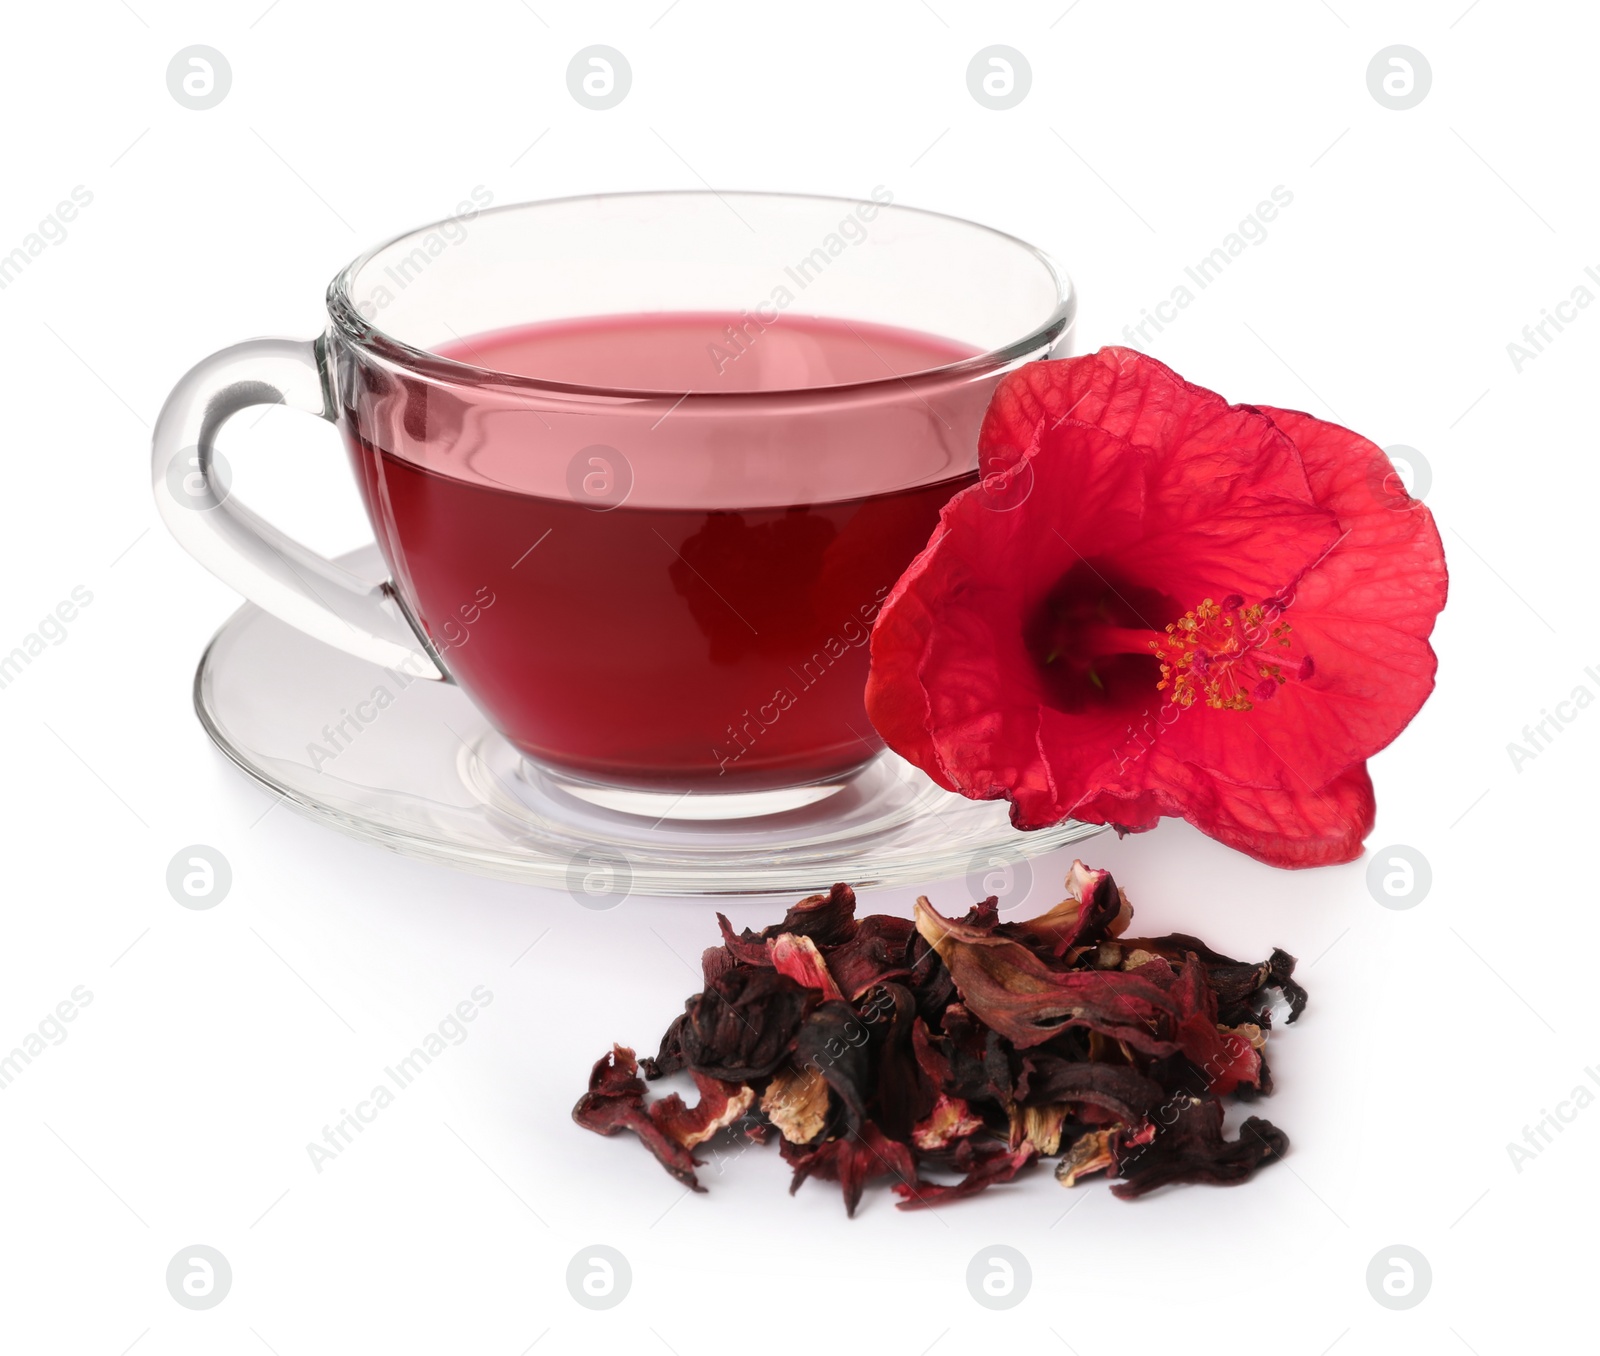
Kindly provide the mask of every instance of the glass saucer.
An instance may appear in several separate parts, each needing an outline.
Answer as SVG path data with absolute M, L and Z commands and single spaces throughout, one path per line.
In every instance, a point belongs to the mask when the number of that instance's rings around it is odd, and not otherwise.
M 194 689 L 195 710 L 211 738 L 239 767 L 307 816 L 400 853 L 503 879 L 569 890 L 582 902 L 602 906 L 625 895 L 806 894 L 843 879 L 858 887 L 929 882 L 965 873 L 983 875 L 1091 836 L 1101 827 L 1073 822 L 1026 834 L 1011 828 L 1004 803 L 970 801 L 939 788 L 916 768 L 888 752 L 832 794 L 798 807 L 733 819 L 698 818 L 692 797 L 662 818 L 581 798 L 522 759 L 456 686 L 408 677 L 332 649 L 247 604 L 223 625 L 201 658 Z M 339 562 L 356 574 L 378 579 L 386 572 L 374 546 Z

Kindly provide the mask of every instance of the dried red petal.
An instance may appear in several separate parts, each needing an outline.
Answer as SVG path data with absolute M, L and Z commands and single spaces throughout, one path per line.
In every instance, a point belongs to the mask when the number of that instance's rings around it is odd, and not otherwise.
M 1135 1198 L 1166 1185 L 1180 1183 L 1235 1185 L 1251 1178 L 1263 1165 L 1286 1156 L 1289 1138 L 1270 1122 L 1251 1116 L 1243 1122 L 1238 1139 L 1230 1141 L 1223 1137 L 1223 1107 L 1212 1098 L 1184 1098 L 1171 1109 L 1169 1123 L 1161 1124 L 1147 1144 L 1112 1144 L 1117 1174 L 1127 1179 L 1112 1186 L 1113 1193 L 1122 1198 Z
M 1068 1188 L 1075 1186 L 1080 1177 L 1107 1169 L 1114 1169 L 1112 1146 L 1123 1127 L 1113 1126 L 1108 1128 L 1090 1131 L 1079 1136 L 1065 1147 L 1056 1168 L 1056 1179 Z
M 686 1066 L 686 1061 L 682 1048 L 682 1036 L 686 1018 L 681 1013 L 669 1026 L 663 1036 L 656 1056 L 643 1059 L 639 1064 L 646 1078 L 653 1080 L 682 1071 Z
M 1205 968 L 1207 984 L 1216 992 L 1219 1011 L 1218 1019 L 1224 1026 L 1263 1020 L 1272 1000 L 1272 991 L 1278 991 L 1290 1007 L 1289 1023 L 1298 1019 L 1308 1001 L 1305 989 L 1293 979 L 1297 958 L 1276 947 L 1268 960 L 1255 963 L 1242 962 L 1216 951 L 1191 934 L 1175 933 L 1153 938 L 1125 938 L 1123 944 L 1128 949 L 1142 949 L 1173 961 L 1189 955 L 1197 956 Z
M 1219 1097 L 1230 1095 L 1244 1085 L 1255 1089 L 1262 1082 L 1263 1065 L 1260 1056 L 1250 1043 L 1237 1035 L 1219 1031 L 1217 996 L 1209 986 L 1205 972 L 1197 956 L 1189 955 L 1182 966 L 1174 993 L 1180 1012 L 1176 1035 L 1184 1054 L 1200 1072 L 1206 1089 Z
M 872 1034 L 871 1047 L 876 1066 L 876 1085 L 870 1112 L 889 1137 L 903 1141 L 912 1140 L 915 1128 L 933 1109 L 938 1089 L 922 1070 L 915 1046 L 916 1000 L 910 990 L 899 984 L 887 983 L 874 990 L 867 1008 Z
M 809 1146 L 798 1147 L 781 1140 L 780 1151 L 794 1169 L 789 1194 L 794 1194 L 808 1177 L 813 1176 L 840 1183 L 849 1216 L 853 1216 L 867 1182 L 882 1177 L 894 1178 L 898 1189 L 916 1182 L 916 1166 L 908 1146 L 886 1138 L 869 1120 L 856 1131 Z
M 951 1081 L 950 1061 L 934 1044 L 925 1021 L 920 1017 L 913 1023 L 913 1048 L 919 1065 L 936 1086 L 945 1086 Z
M 766 947 L 775 970 L 802 985 L 816 990 L 828 999 L 842 999 L 844 995 L 840 991 L 815 943 L 808 937 L 785 933 L 767 941 Z
M 981 1021 L 1022 1050 L 1035 1046 L 1072 1027 L 1087 1027 L 1152 1053 L 1170 1053 L 1176 1046 L 1155 1034 L 1162 1018 L 1177 1015 L 1172 1000 L 1161 987 L 1133 973 L 1090 970 L 1054 971 L 1021 943 L 940 916 L 923 897 L 916 902 L 917 928 L 943 959 L 965 1004 Z
M 1125 925 L 1126 902 L 1108 871 L 1092 871 L 1075 860 L 1067 875 L 1067 896 L 1063 902 L 1036 918 L 1000 924 L 997 931 L 1003 935 L 1024 942 L 1047 958 L 1059 958 L 1075 947 L 1093 945 L 1120 931 L 1119 922 Z
M 687 1107 L 677 1092 L 660 1099 L 648 1107 L 648 1114 L 667 1136 L 686 1149 L 692 1149 L 745 1116 L 756 1098 L 753 1089 L 746 1085 L 728 1083 L 696 1072 L 693 1076 L 701 1097 L 695 1106 Z
M 716 915 L 723 938 L 723 946 L 717 949 L 736 964 L 759 966 L 771 964 L 764 936 L 752 933 L 746 928 L 742 934 L 735 934 L 727 917 L 720 912 Z M 721 970 L 727 963 L 718 958 L 714 966 L 707 966 L 703 958 L 702 966 L 708 983 L 713 979 L 712 969 Z
M 813 998 L 807 989 L 773 970 L 742 966 L 728 972 L 688 1001 L 678 1036 L 684 1062 L 692 1070 L 736 1084 L 768 1076 L 786 1058 L 797 1030 Z
M 886 915 L 876 915 L 859 920 L 854 936 L 849 941 L 828 948 L 825 954 L 827 966 L 845 997 L 854 1000 L 885 980 L 901 980 L 911 974 L 913 962 L 909 947 L 916 935 L 912 920 Z
M 975 1116 L 964 1099 L 950 1097 L 941 1092 L 927 1116 L 913 1128 L 912 1142 L 919 1151 L 934 1152 L 945 1150 L 954 1142 L 961 1141 L 982 1130 L 985 1126 L 982 1118 Z
M 731 970 L 739 963 L 738 959 L 726 945 L 706 948 L 702 953 L 701 963 L 703 983 L 708 986 L 715 983 L 719 977 Z M 726 928 L 726 921 L 719 913 L 718 917 Z
M 807 1067 L 799 1068 L 785 1065 L 778 1070 L 769 1081 L 761 1099 L 761 1110 L 788 1143 L 799 1145 L 811 1144 L 825 1131 L 830 1105 L 830 1096 L 827 1082 L 815 1068 Z
M 1096 1061 L 1071 1061 L 1043 1052 L 1026 1055 L 1016 1087 L 1016 1098 L 1019 1105 L 1042 1105 L 1058 1103 L 1086 1103 L 1109 1110 L 1117 1119 L 1132 1122 L 1140 1120 L 1158 1105 L 1163 1095 L 1161 1085 L 1131 1067 Z
M 628 1047 L 615 1045 L 610 1053 L 596 1062 L 591 1074 L 588 1092 L 578 1100 L 572 1114 L 578 1125 L 602 1135 L 612 1136 L 627 1128 L 637 1134 L 667 1171 L 685 1185 L 696 1191 L 703 1191 L 693 1171 L 699 1163 L 686 1148 L 658 1124 L 645 1109 L 646 1084 L 638 1078 L 634 1052 Z
M 940 1184 L 922 1180 L 896 1182 L 894 1189 L 903 1199 L 897 1204 L 901 1211 L 935 1207 L 970 1197 L 993 1185 L 1009 1182 L 1039 1154 L 1033 1143 L 1024 1143 L 1014 1150 L 1001 1146 L 990 1146 L 974 1151 L 970 1168 L 958 1183 Z M 974 1141 L 968 1140 L 964 1144 L 971 1145 Z
M 856 899 L 853 889 L 846 883 L 835 883 L 827 893 L 809 896 L 791 908 L 780 923 L 763 930 L 760 936 L 765 941 L 786 933 L 809 938 L 821 948 L 842 944 L 854 937 L 857 926 L 854 917 Z
M 825 1079 L 843 1115 L 844 1128 L 857 1131 L 867 1120 L 867 1103 L 872 1092 L 868 1026 L 849 1004 L 838 1000 L 822 1004 L 809 1014 L 796 1033 L 793 1042 L 794 1063 L 799 1067 L 813 1069 Z

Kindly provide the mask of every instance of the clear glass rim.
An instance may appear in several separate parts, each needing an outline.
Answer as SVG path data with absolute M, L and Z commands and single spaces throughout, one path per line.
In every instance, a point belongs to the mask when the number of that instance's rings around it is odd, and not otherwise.
M 452 359 L 403 341 L 361 315 L 351 297 L 351 286 L 358 273 L 380 253 L 406 240 L 442 228 L 456 218 L 446 218 L 401 232 L 362 253 L 336 275 L 327 289 L 327 309 L 334 328 L 346 343 L 415 373 L 452 386 L 488 386 L 557 396 L 626 401 L 657 401 L 675 398 L 736 403 L 774 399 L 827 399 L 844 392 L 870 395 L 880 390 L 974 378 L 1002 370 L 1042 348 L 1049 348 L 1070 326 L 1076 314 L 1076 292 L 1068 275 L 1043 251 L 1006 232 L 958 216 L 896 203 L 878 204 L 881 210 L 908 213 L 952 223 L 985 233 L 1020 250 L 1038 264 L 1055 286 L 1056 304 L 1046 319 L 1012 341 L 967 358 L 899 376 L 809 387 L 728 392 L 687 392 L 567 383 L 503 372 Z M 478 217 L 574 203 L 627 199 L 675 198 L 793 200 L 854 206 L 870 200 L 833 195 L 778 192 L 673 189 L 577 195 L 496 205 L 483 209 Z

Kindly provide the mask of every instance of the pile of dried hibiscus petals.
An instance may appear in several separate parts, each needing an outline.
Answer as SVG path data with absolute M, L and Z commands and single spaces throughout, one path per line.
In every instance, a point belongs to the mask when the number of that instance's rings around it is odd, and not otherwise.
M 693 1107 L 675 1093 L 649 1103 L 633 1050 L 619 1045 L 597 1063 L 573 1119 L 603 1136 L 632 1129 L 676 1179 L 699 1191 L 693 1151 L 723 1130 L 764 1144 L 776 1131 L 796 1189 L 810 1175 L 839 1182 L 852 1215 L 868 1180 L 889 1177 L 904 1209 L 943 1205 L 1012 1179 L 1035 1158 L 1060 1156 L 1055 1175 L 1066 1185 L 1102 1168 L 1120 1179 L 1113 1192 L 1131 1198 L 1171 1183 L 1236 1184 L 1287 1151 L 1287 1137 L 1269 1122 L 1251 1115 L 1233 1141 L 1224 1138 L 1222 1097 L 1253 1099 L 1272 1090 L 1263 1050 L 1275 991 L 1298 1018 L 1307 994 L 1291 977 L 1296 960 L 1280 949 L 1257 964 L 1230 959 L 1184 933 L 1130 940 L 1131 907 L 1108 873 L 1073 862 L 1063 903 L 1030 920 L 1001 922 L 994 897 L 951 920 L 920 898 L 912 920 L 882 914 L 856 919 L 854 891 L 841 883 L 792 907 L 779 925 L 737 934 L 720 914 L 723 943 L 703 953 L 704 990 L 689 999 L 642 1070 L 651 1079 L 688 1070 L 701 1095 Z

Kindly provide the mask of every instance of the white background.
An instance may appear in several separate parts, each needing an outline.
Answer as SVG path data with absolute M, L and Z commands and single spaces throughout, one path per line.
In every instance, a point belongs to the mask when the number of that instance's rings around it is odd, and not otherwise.
M 20 243 L 79 184 L 94 201 L 0 296 L 6 451 L 0 651 L 9 651 L 80 584 L 94 601 L 0 696 L 8 852 L 0 953 L 0 1049 L 18 1042 L 79 984 L 94 1001 L 0 1096 L 0 1343 L 14 1352 L 422 1352 L 828 1350 L 1226 1351 L 1524 1352 L 1587 1333 L 1600 1109 L 1586 1109 L 1519 1173 L 1506 1149 L 1600 1063 L 1587 962 L 1596 946 L 1590 776 L 1600 725 L 1591 708 L 1517 771 L 1506 745 L 1600 667 L 1591 603 L 1598 307 L 1517 372 L 1505 346 L 1600 266 L 1593 156 L 1596 15 L 1577 4 L 1285 0 L 1225 5 L 885 0 L 776 6 L 713 0 L 355 5 L 289 0 L 80 0 L 9 9 L 0 66 L 5 138 L 0 254 Z M 1114 341 L 1281 183 L 1294 203 L 1151 347 L 1186 375 L 1234 398 L 1297 406 L 1423 453 L 1454 580 L 1438 632 L 1440 690 L 1409 731 L 1374 763 L 1380 814 L 1370 847 L 1409 844 L 1432 863 L 1432 892 L 1403 912 L 1375 903 L 1362 864 L 1295 875 L 1257 865 L 1177 825 L 1084 852 L 1117 873 L 1149 932 L 1181 927 L 1252 958 L 1278 943 L 1300 956 L 1312 1007 L 1274 1042 L 1279 1092 L 1263 1109 L 1292 1136 L 1292 1157 L 1239 1190 L 1187 1188 L 1128 1205 L 1096 1183 L 1067 1194 L 1044 1172 L 935 1214 L 903 1215 L 879 1187 L 851 1223 L 827 1183 L 790 1198 L 776 1150 L 746 1152 L 689 1199 L 634 1142 L 585 1135 L 567 1117 L 592 1061 L 615 1037 L 649 1048 L 695 982 L 686 966 L 715 935 L 710 903 L 632 899 L 610 911 L 397 858 L 276 809 L 208 744 L 189 708 L 193 663 L 236 599 L 177 549 L 156 521 L 147 480 L 149 426 L 176 377 L 211 349 L 259 333 L 313 334 L 326 279 L 368 243 L 447 213 L 479 183 L 499 202 L 600 190 L 702 184 L 896 197 L 1012 230 L 1061 259 L 1082 289 L 1081 348 Z M 324 550 L 349 549 L 368 536 L 333 431 L 277 411 L 225 439 L 241 496 Z M 305 1148 L 477 984 L 495 995 L 469 1034 L 320 1175 Z M 1002 1242 L 1030 1259 L 1033 1293 L 1005 1314 L 978 1307 L 963 1283 L 973 1253 Z M 618 108 L 594 113 L 568 95 L 566 62 L 591 42 L 624 51 L 635 83 Z M 593 1242 L 626 1254 L 633 1291 L 608 1313 L 581 1309 L 565 1288 L 567 1260 Z M 232 893 L 209 912 L 179 909 L 164 885 L 168 861 L 197 842 L 232 862 Z M 167 1261 L 196 1242 L 221 1250 L 235 1278 L 221 1306 L 191 1313 L 166 1292 Z M 995 113 L 968 95 L 966 63 L 993 42 L 1026 54 L 1034 85 L 1017 108 Z M 1408 1313 L 1375 1304 L 1364 1279 L 1373 1254 L 1402 1242 L 1428 1257 L 1433 1290 Z M 234 77 L 223 103 L 197 113 L 168 95 L 167 62 L 194 42 L 222 50 Z M 1369 58 L 1395 42 L 1425 53 L 1434 83 L 1416 108 L 1392 112 L 1367 91 Z M 736 925 L 769 922 L 777 903 L 733 904 Z M 1034 903 L 1053 903 L 1058 858 L 1043 864 Z M 962 883 L 927 883 L 937 904 L 960 910 Z M 906 911 L 912 892 L 883 892 L 868 907 Z

